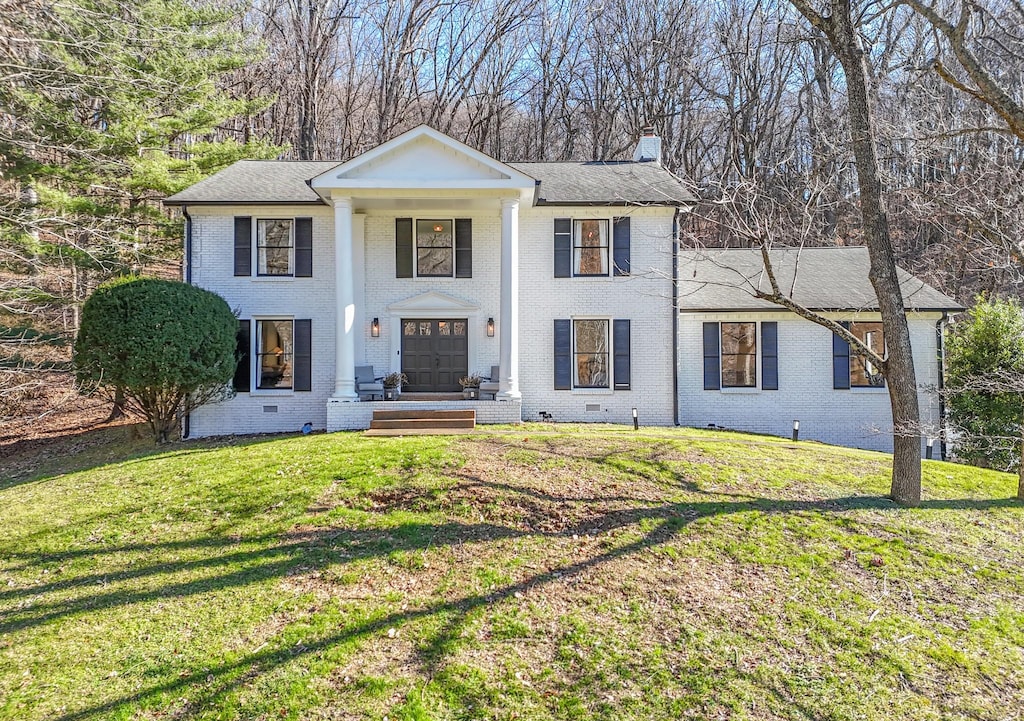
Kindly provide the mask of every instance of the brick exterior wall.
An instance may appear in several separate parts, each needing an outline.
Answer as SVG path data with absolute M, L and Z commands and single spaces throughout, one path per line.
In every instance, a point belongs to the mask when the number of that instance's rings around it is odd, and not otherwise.
M 709 424 L 732 429 L 784 436 L 790 436 L 794 419 L 800 420 L 800 438 L 846 446 L 892 452 L 892 424 L 888 393 L 884 388 L 833 390 L 832 333 L 824 328 L 787 312 L 681 314 L 679 330 L 680 354 L 680 381 L 679 404 L 681 425 L 707 428 Z M 703 322 L 774 321 L 778 322 L 778 352 L 779 390 L 741 389 L 703 390 Z M 931 390 L 938 384 L 937 347 L 935 324 L 941 315 L 925 313 L 909 317 L 922 419 L 928 432 L 935 435 L 939 422 L 938 397 Z M 881 319 L 878 314 L 860 313 L 856 320 L 871 321 Z M 851 319 L 848 315 L 830 314 L 837 320 Z M 758 374 L 762 364 L 758 356 Z

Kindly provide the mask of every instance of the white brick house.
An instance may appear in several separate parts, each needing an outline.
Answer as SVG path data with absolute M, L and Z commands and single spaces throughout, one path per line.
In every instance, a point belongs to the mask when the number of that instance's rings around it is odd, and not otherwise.
M 306 422 L 326 430 L 365 428 L 381 403 L 358 393 L 355 369 L 371 365 L 376 376 L 403 371 L 409 378 L 404 395 L 424 407 L 474 407 L 480 423 L 531 420 L 630 422 L 633 407 L 645 424 L 715 425 L 784 434 L 796 416 L 805 418 L 802 436 L 855 446 L 887 448 L 888 396 L 872 387 L 841 396 L 822 380 L 821 357 L 832 358 L 831 333 L 777 310 L 744 305 L 713 308 L 691 302 L 706 291 L 681 293 L 676 311 L 672 270 L 680 262 L 702 263 L 699 256 L 679 253 L 674 244 L 676 219 L 694 199 L 659 163 L 658 138 L 642 137 L 633 163 L 501 163 L 423 125 L 347 162 L 242 161 L 166 200 L 186 216 L 186 280 L 221 294 L 240 317 L 239 366 L 233 399 L 196 410 L 188 421 L 191 436 L 296 430 Z M 911 318 L 920 372 L 937 353 L 934 322 L 956 303 L 927 288 L 929 310 Z M 472 372 L 487 376 L 495 365 L 500 369 L 494 400 L 450 400 L 460 377 Z M 719 387 L 704 389 L 705 339 L 711 321 L 727 340 L 719 350 Z M 765 327 L 773 334 L 778 390 L 765 388 Z M 860 296 L 834 309 L 857 322 L 870 318 Z M 730 352 L 736 330 L 749 336 L 743 354 Z

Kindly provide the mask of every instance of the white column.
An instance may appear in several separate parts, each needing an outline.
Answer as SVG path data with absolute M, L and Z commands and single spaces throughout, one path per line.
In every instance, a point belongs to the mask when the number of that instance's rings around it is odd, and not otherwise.
M 499 337 L 500 343 L 500 354 L 499 358 L 500 372 L 498 399 L 508 401 L 521 399 L 518 381 L 519 352 L 518 348 L 519 334 L 518 322 L 519 308 L 518 275 L 518 244 L 519 240 L 518 221 L 519 200 L 515 199 L 502 199 L 501 205 L 501 296 Z
M 334 399 L 345 401 L 359 401 L 355 388 L 355 316 L 353 258 L 353 233 L 352 200 L 347 197 L 334 198 L 335 220 L 335 260 L 336 326 L 336 362 Z

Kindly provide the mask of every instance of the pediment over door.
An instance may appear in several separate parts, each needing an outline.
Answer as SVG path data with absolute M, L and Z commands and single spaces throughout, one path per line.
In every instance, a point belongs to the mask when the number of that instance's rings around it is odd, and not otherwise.
M 471 315 L 479 312 L 480 307 L 470 302 L 436 291 L 429 291 L 392 304 L 386 308 L 389 313 L 395 315 L 436 315 L 440 317 L 448 316 Z

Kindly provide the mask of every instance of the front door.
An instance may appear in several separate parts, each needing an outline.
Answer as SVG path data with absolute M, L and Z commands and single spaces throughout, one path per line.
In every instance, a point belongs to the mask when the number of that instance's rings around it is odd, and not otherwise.
M 410 392 L 457 392 L 461 390 L 458 380 L 468 374 L 467 319 L 402 319 L 402 372 L 409 378 L 404 390 Z

